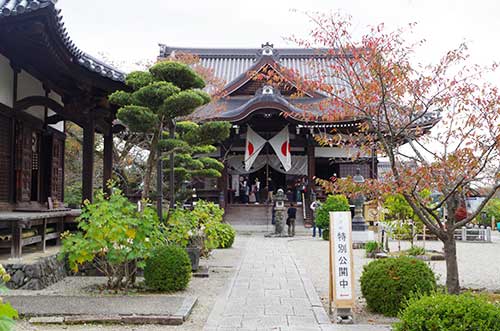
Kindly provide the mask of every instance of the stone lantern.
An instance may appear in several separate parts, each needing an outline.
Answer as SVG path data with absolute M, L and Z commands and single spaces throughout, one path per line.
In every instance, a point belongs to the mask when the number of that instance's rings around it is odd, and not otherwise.
M 367 225 L 365 224 L 365 220 L 363 216 L 363 212 L 365 197 L 363 193 L 358 193 L 354 199 L 355 210 L 354 208 L 355 214 L 352 221 L 352 231 L 367 231 Z M 365 181 L 364 177 L 360 174 L 360 168 L 357 168 L 356 174 L 353 178 L 353 182 L 360 184 L 364 183 Z
M 275 209 L 275 235 L 281 236 L 283 233 L 284 228 L 283 221 L 285 214 L 285 205 L 284 203 L 286 199 L 283 189 L 278 189 L 278 190 L 274 197 Z

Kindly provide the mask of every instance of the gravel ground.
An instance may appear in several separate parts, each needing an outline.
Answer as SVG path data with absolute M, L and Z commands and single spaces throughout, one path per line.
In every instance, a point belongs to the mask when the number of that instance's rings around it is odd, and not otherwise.
M 84 330 L 88 331 L 97 330 L 113 331 L 130 330 L 142 330 L 146 331 L 161 330 L 177 330 L 194 331 L 202 330 L 205 323 L 218 295 L 223 292 L 228 283 L 228 281 L 233 275 L 238 265 L 248 238 L 249 237 L 240 235 L 236 239 L 232 248 L 221 250 L 215 250 L 212 255 L 207 259 L 202 260 L 201 263 L 210 267 L 210 274 L 209 278 L 192 278 L 189 287 L 184 291 L 173 295 L 190 295 L 198 297 L 198 301 L 187 321 L 182 326 L 171 326 L 149 325 L 142 326 L 124 325 L 43 325 L 40 326 L 32 325 L 26 321 L 18 321 L 15 330 L 21 331 L 50 330 L 54 331 L 69 330 Z M 103 277 L 69 277 L 64 280 L 45 289 L 40 291 L 22 291 L 18 290 L 9 292 L 12 295 L 25 295 L 29 294 L 50 295 L 62 294 L 75 295 L 86 293 L 84 288 L 104 281 Z
M 498 257 L 500 253 L 500 234 L 496 231 L 493 235 L 493 243 L 467 243 L 457 242 L 457 251 L 461 287 L 500 291 L 500 263 L 498 263 Z M 317 238 L 303 237 L 289 241 L 289 246 L 294 252 L 308 272 L 319 295 L 326 309 L 328 309 L 328 242 Z M 364 301 L 360 293 L 359 279 L 364 265 L 372 260 L 365 257 L 364 249 L 356 249 L 354 253 L 354 265 L 357 282 L 356 289 L 357 302 L 355 309 L 357 323 L 372 323 L 383 324 L 392 323 L 394 319 L 367 312 L 364 306 Z M 444 284 L 446 277 L 445 261 L 433 261 L 428 263 L 436 274 L 440 284 Z M 442 243 L 435 241 L 426 241 L 426 249 L 442 250 Z M 390 242 L 391 251 L 397 250 L 398 242 Z M 409 242 L 401 242 L 402 249 L 410 248 Z M 420 247 L 423 242 L 417 242 Z

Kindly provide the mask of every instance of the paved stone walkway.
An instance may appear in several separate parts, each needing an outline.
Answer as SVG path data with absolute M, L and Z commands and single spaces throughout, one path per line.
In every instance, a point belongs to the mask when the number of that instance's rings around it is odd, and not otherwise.
M 204 330 L 209 331 L 252 330 L 322 330 L 322 326 L 326 326 L 330 323 L 312 283 L 306 275 L 304 270 L 298 265 L 291 251 L 288 250 L 285 238 L 265 238 L 261 235 L 254 235 L 248 242 L 246 252 L 238 271 L 226 294 L 219 298 L 210 315 Z

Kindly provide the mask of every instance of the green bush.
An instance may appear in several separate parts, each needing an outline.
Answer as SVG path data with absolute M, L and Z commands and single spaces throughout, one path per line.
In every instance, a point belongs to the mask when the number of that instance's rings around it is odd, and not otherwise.
M 185 289 L 189 283 L 191 276 L 191 262 L 187 253 L 183 248 L 173 245 L 167 245 L 156 248 L 153 252 L 151 256 L 146 262 L 144 273 L 145 283 L 148 288 L 161 291 L 177 291 Z
M 162 241 L 159 222 L 155 211 L 149 206 L 139 213 L 136 204 L 130 202 L 118 189 L 112 188 L 112 193 L 108 198 L 102 191 L 97 193 L 93 204 L 85 201 L 81 216 L 78 219 L 78 232 L 72 234 L 64 233 L 60 258 L 67 258 L 70 267 L 75 273 L 84 263 L 90 263 L 108 278 L 107 289 L 121 289 L 131 287 L 135 281 L 137 269 L 143 267 L 152 250 Z
M 491 226 L 491 220 L 493 216 L 495 219 L 495 223 L 500 221 L 500 198 L 492 198 L 486 205 L 483 210 L 476 218 L 478 224 L 486 226 Z M 482 216 L 482 212 L 486 214 L 486 219 L 483 220 Z
M 376 260 L 371 262 L 365 266 L 360 280 L 362 293 L 370 310 L 389 316 L 396 316 L 400 310 L 406 298 L 413 293 L 419 293 L 424 294 L 432 292 L 436 289 L 436 282 L 435 277 L 431 269 L 422 261 L 408 257 L 401 257 Z
M 9 331 L 14 329 L 15 323 L 14 319 L 18 319 L 18 312 L 13 308 L 9 302 L 4 302 L 0 297 L 0 331 Z M 10 281 L 11 277 L 6 271 L 2 264 L 0 264 L 0 292 L 4 294 L 7 290 L 6 283 Z
M 318 209 L 316 217 L 316 225 L 320 228 L 324 230 L 329 228 L 330 219 L 329 212 L 334 211 L 350 211 L 350 207 L 347 198 L 343 195 L 329 195 L 326 200 Z
M 77 206 L 77 207 L 81 206 L 82 196 L 82 186 L 81 182 L 77 182 L 69 185 L 65 185 L 64 190 L 64 200 L 66 205 L 71 206 Z
M 426 330 L 447 331 L 500 331 L 500 308 L 488 302 L 483 298 L 469 294 L 456 295 L 442 294 L 433 294 L 428 296 L 424 296 L 420 298 L 415 297 L 408 300 L 407 307 L 399 314 L 400 320 L 393 325 L 395 331 L 422 331 Z
M 235 232 L 230 225 L 222 223 L 224 210 L 213 203 L 199 200 L 193 210 L 189 210 L 178 208 L 173 211 L 170 216 L 164 230 L 167 241 L 172 244 L 178 245 L 182 247 L 187 247 L 192 241 L 193 237 L 203 237 L 203 246 L 201 247 L 203 255 L 207 255 L 211 250 L 221 247 L 230 247 L 234 238 Z
M 376 241 L 368 241 L 365 245 L 365 249 L 366 253 L 372 253 L 380 249 L 380 244 Z
M 233 227 L 229 224 L 225 223 L 219 223 L 216 227 L 217 230 L 218 242 L 219 243 L 218 248 L 229 248 L 233 245 L 236 234 L 236 232 Z
M 412 256 L 425 255 L 426 252 L 424 248 L 422 247 L 414 246 L 412 247 L 406 251 L 407 255 Z

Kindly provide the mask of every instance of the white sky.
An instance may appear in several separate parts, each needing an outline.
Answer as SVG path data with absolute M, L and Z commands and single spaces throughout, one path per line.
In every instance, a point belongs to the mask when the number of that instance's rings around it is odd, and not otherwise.
M 445 52 L 465 40 L 469 42 L 469 49 L 474 61 L 484 64 L 500 60 L 500 44 L 497 36 L 500 29 L 500 1 L 496 0 L 349 0 L 286 0 L 204 0 L 66 0 L 60 0 L 56 6 L 62 10 L 65 23 L 71 37 L 79 48 L 92 55 L 103 53 L 115 61 L 131 64 L 140 60 L 154 60 L 159 51 L 158 42 L 173 46 L 202 47 L 258 47 L 267 41 L 274 43 L 275 47 L 283 46 L 294 47 L 282 39 L 292 34 L 306 35 L 310 27 L 307 18 L 299 13 L 292 13 L 290 9 L 317 11 L 341 10 L 352 15 L 355 28 L 360 34 L 367 25 L 375 25 L 382 22 L 389 28 L 397 27 L 412 22 L 418 22 L 415 37 L 427 39 L 427 45 L 417 53 L 422 62 L 436 61 Z

